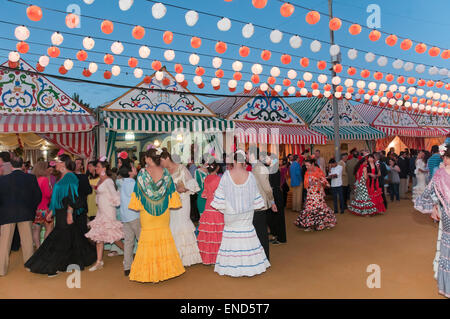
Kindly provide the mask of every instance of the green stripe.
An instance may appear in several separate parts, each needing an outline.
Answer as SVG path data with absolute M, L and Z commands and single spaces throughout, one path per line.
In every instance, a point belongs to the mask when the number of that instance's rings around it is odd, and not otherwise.
M 340 126 L 339 131 L 340 139 L 344 140 L 359 139 L 365 139 L 370 140 L 379 139 L 385 137 L 384 133 L 370 126 Z M 328 126 L 311 126 L 310 128 L 315 131 L 319 133 L 323 134 L 330 140 L 334 140 L 334 127 Z
M 309 125 L 317 115 L 328 101 L 327 98 L 318 99 L 320 98 L 310 98 L 290 104 L 291 108 Z

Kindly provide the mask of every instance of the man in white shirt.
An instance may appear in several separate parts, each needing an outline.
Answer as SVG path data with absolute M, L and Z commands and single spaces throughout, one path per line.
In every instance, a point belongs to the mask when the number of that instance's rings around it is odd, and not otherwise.
M 339 199 L 339 206 L 341 214 L 343 214 L 345 209 L 343 192 L 342 179 L 343 167 L 336 163 L 335 159 L 331 159 L 329 162 L 329 167 L 330 171 L 328 177 L 331 181 L 331 190 L 333 198 L 334 213 L 337 214 L 338 212 L 338 197 Z

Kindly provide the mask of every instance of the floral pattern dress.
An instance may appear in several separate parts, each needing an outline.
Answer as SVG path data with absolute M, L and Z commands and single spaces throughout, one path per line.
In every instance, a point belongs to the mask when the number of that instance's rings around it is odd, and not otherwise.
M 362 173 L 361 173 L 359 178 L 355 181 L 355 198 L 352 200 L 348 209 L 352 214 L 359 216 L 367 216 L 374 215 L 378 213 L 377 208 L 374 203 L 371 199 L 368 192 L 366 179 Z
M 294 224 L 301 228 L 313 228 L 319 231 L 328 228 L 333 228 L 337 223 L 335 215 L 332 209 L 325 203 L 325 196 L 324 187 L 330 184 L 324 177 L 318 178 L 315 176 L 309 176 L 309 186 L 307 189 L 307 195 L 305 209 L 301 211 Z

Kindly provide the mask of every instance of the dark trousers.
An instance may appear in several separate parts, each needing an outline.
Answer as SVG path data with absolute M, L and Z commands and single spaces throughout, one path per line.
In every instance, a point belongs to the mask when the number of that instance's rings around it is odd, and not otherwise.
M 286 236 L 286 229 L 285 216 L 284 207 L 278 207 L 277 205 L 277 212 L 273 212 L 272 209 L 268 210 L 267 221 L 268 226 L 272 235 L 275 236 L 278 241 L 284 243 L 287 241 Z
M 397 182 L 396 184 L 390 183 L 389 186 L 390 191 L 390 195 L 391 201 L 394 201 L 394 195 L 397 200 L 400 200 L 399 188 L 399 184 Z
M 344 209 L 347 209 L 347 204 L 349 199 L 350 191 L 350 187 L 348 186 L 342 186 L 343 190 Z
M 190 195 L 190 207 L 191 205 L 190 212 L 190 217 L 193 223 L 197 223 L 198 222 L 200 218 L 200 214 L 198 210 L 197 203 L 197 194 L 192 194 L 194 195 Z
M 270 210 L 263 210 L 259 211 L 254 211 L 253 223 L 257 236 L 265 252 L 267 258 L 269 261 L 269 241 L 267 219 L 268 211 Z
M 343 188 L 344 187 L 341 186 L 337 187 L 331 187 L 331 191 L 333 198 L 334 213 L 338 213 L 338 198 L 339 200 L 339 204 L 340 212 L 343 213 L 345 209 L 344 203 Z
M 18 227 L 15 227 L 12 243 L 11 247 L 11 251 L 18 251 L 20 249 L 21 245 L 21 241 L 18 229 Z
M 383 186 L 385 185 L 381 186 L 382 194 L 383 201 L 386 209 L 387 209 L 388 205 L 387 206 L 387 201 L 385 191 L 385 187 Z

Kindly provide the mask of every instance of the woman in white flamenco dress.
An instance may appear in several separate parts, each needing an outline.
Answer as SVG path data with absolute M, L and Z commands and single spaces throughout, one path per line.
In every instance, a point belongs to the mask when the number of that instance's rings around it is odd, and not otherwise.
M 420 151 L 417 158 L 415 165 L 416 165 L 415 173 L 417 181 L 416 186 L 414 186 L 413 191 L 412 198 L 413 202 L 414 202 L 416 198 L 420 196 L 424 191 L 427 185 L 428 173 L 427 165 L 426 164 L 424 160 L 425 155 L 423 151 Z

